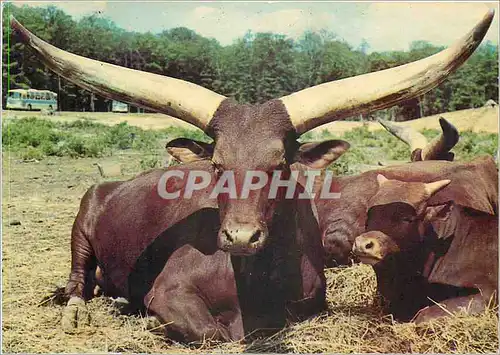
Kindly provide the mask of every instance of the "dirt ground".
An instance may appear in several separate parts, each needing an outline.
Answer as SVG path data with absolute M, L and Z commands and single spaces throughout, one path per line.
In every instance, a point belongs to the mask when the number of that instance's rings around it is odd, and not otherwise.
M 466 353 L 497 352 L 498 346 L 496 311 L 488 311 L 476 317 L 459 316 L 423 327 L 417 327 L 413 324 L 401 324 L 381 315 L 375 300 L 375 277 L 370 267 L 359 265 L 354 267 L 327 270 L 329 312 L 309 321 L 290 326 L 274 337 L 247 345 L 237 343 L 208 345 L 196 350 L 177 344 L 167 344 L 161 334 L 147 330 L 145 321 L 138 316 L 119 315 L 112 301 L 106 298 L 97 298 L 90 302 L 91 324 L 72 334 L 63 333 L 60 326 L 62 307 L 54 300 L 43 300 L 57 288 L 65 285 L 70 269 L 70 231 L 82 196 L 89 186 L 102 180 L 95 163 L 122 165 L 122 175 L 115 178 L 122 180 L 133 176 L 141 171 L 139 153 L 127 151 L 105 158 L 86 158 L 78 159 L 50 157 L 39 162 L 23 162 L 8 152 L 2 153 L 3 184 L 2 213 L 2 307 L 3 323 L 2 352 L 54 353 L 58 352 L 73 353 L 133 352 L 138 353 L 253 352 L 447 352 Z M 129 123 L 151 128 L 164 127 L 165 119 L 159 115 L 142 115 L 136 118 L 124 117 Z M 124 120 L 114 114 L 103 114 L 98 121 Z M 73 120 L 74 116 L 63 114 L 54 118 Z

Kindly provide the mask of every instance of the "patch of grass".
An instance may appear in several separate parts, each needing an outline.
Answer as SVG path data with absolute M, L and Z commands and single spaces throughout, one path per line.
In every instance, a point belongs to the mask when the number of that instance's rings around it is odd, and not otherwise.
M 30 146 L 23 150 L 20 157 L 20 158 L 25 161 L 36 160 L 40 160 L 44 158 L 44 152 L 39 148 L 35 148 L 31 146 Z
M 457 160 L 466 161 L 478 156 L 488 154 L 493 156 L 497 152 L 498 146 L 498 135 L 491 133 L 479 133 L 468 131 L 460 132 L 459 142 L 452 150 L 455 154 L 455 159 Z M 430 140 L 435 137 L 440 133 L 439 131 L 426 129 L 421 132 L 426 138 Z
M 163 149 L 160 142 L 180 137 L 184 137 L 209 142 L 210 138 L 200 130 L 193 130 L 175 127 L 162 130 L 146 130 L 129 125 L 125 122 L 112 126 L 97 123 L 87 120 L 79 120 L 71 122 L 55 122 L 33 117 L 29 117 L 4 123 L 2 129 L 3 149 L 18 152 L 23 159 L 35 159 L 39 160 L 49 156 L 90 157 L 98 157 L 109 156 L 117 151 L 131 149 L 158 155 L 159 151 Z M 157 166 L 152 161 L 144 162 L 144 166 L 152 167 Z
M 399 160 L 408 161 L 410 156 L 410 151 L 408 146 L 392 135 L 385 131 L 370 131 L 367 126 L 362 126 L 346 132 L 342 135 L 337 135 L 331 134 L 328 130 L 324 130 L 320 133 L 313 134 L 309 132 L 301 137 L 301 141 L 317 141 L 331 139 L 341 139 L 349 142 L 351 146 L 349 150 L 336 161 L 328 167 L 333 171 L 338 175 L 352 175 L 365 171 L 367 166 L 375 166 L 380 162 L 386 160 Z
M 161 165 L 158 155 L 153 155 L 151 156 L 147 156 L 142 158 L 139 163 L 141 170 L 147 170 L 162 166 Z
M 168 127 L 168 128 L 160 130 L 161 134 L 168 138 L 168 140 L 182 137 L 196 140 L 208 143 L 211 143 L 213 140 L 208 136 L 200 129 L 190 129 L 179 127 Z
M 395 161 L 408 162 L 410 159 L 410 147 L 391 134 L 384 130 L 370 131 L 366 125 L 347 132 L 342 135 L 335 135 L 324 129 L 321 133 L 313 134 L 309 132 L 301 137 L 301 141 L 305 142 L 310 141 L 317 141 L 329 139 L 343 139 L 350 143 L 350 149 L 336 161 L 330 165 L 328 169 L 332 170 L 338 175 L 351 175 L 359 173 L 363 171 L 368 167 L 378 165 L 379 162 L 390 161 Z M 478 156 L 486 154 L 493 155 L 496 153 L 498 145 L 498 134 L 478 133 L 467 131 L 465 132 L 460 132 L 460 139 L 458 143 L 452 150 L 455 154 L 455 160 L 460 161 L 466 161 L 471 160 Z M 440 131 L 427 129 L 422 131 L 424 135 L 429 141 L 440 133 Z

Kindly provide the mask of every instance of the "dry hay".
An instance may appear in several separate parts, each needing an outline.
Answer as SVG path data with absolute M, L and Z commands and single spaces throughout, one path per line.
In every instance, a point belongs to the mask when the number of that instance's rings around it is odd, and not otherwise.
M 198 349 L 166 342 L 159 329 L 152 332 L 148 330 L 148 322 L 139 316 L 121 315 L 109 298 L 94 298 L 88 305 L 91 315 L 91 323 L 72 334 L 64 334 L 59 326 L 63 307 L 51 301 L 42 302 L 56 287 L 64 285 L 68 276 L 70 263 L 69 240 L 71 227 L 82 195 L 89 186 L 101 179 L 92 159 L 50 159 L 37 163 L 21 163 L 4 154 L 3 226 L 2 301 L 3 329 L 2 352 L 59 353 L 94 353 L 117 352 L 154 353 L 292 352 L 422 352 L 470 353 L 497 352 L 498 345 L 496 312 L 489 310 L 477 316 L 459 316 L 418 327 L 413 324 L 400 324 L 381 314 L 375 295 L 375 278 L 371 267 L 363 265 L 327 270 L 329 311 L 308 321 L 292 325 L 270 338 L 257 340 L 249 344 L 232 343 L 226 344 L 211 344 L 208 340 Z M 112 158 L 122 164 L 125 172 L 137 170 L 138 158 L 131 154 Z M 16 219 L 20 224 L 10 225 Z
M 99 352 L 170 353 L 234 353 L 238 352 L 351 353 L 405 353 L 409 352 L 428 353 L 485 353 L 496 352 L 498 347 L 497 328 L 497 315 L 495 311 L 489 310 L 477 316 L 459 315 L 450 319 L 436 321 L 423 326 L 397 323 L 388 316 L 383 316 L 375 301 L 375 278 L 371 267 L 363 265 L 356 265 L 350 268 L 328 269 L 328 312 L 304 322 L 292 325 L 270 338 L 258 340 L 246 345 L 238 343 L 216 344 L 207 341 L 199 349 L 178 344 L 168 344 L 163 337 L 160 330 L 150 331 L 146 319 L 136 316 L 120 315 L 110 298 L 96 298 L 87 305 L 92 316 L 90 326 L 83 327 L 71 335 L 65 334 L 60 330 L 61 306 L 36 304 L 36 299 L 25 300 L 22 311 L 16 316 L 10 314 L 4 328 L 3 351 L 15 352 L 26 351 L 39 353 L 54 352 Z

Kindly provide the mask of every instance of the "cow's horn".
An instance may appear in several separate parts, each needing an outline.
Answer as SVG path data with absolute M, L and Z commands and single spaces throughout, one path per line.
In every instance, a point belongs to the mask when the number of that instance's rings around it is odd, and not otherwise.
M 379 123 L 389 132 L 409 145 L 412 153 L 412 161 L 419 160 L 453 160 L 453 154 L 448 152 L 456 145 L 459 139 L 459 135 L 457 129 L 449 122 L 445 119 L 441 117 L 439 121 L 442 129 L 442 133 L 436 137 L 429 143 L 423 135 L 409 126 L 402 126 L 390 121 L 379 119 Z
M 389 181 L 385 176 L 381 174 L 377 174 L 377 182 L 379 186 L 379 187 L 388 182 Z
M 10 22 L 12 28 L 18 32 L 21 41 L 34 49 L 36 53 L 47 66 L 56 73 L 79 86 L 90 91 L 108 98 L 114 99 L 162 113 L 168 114 L 188 122 L 202 129 L 206 128 L 218 107 L 225 97 L 202 87 L 182 80 L 131 69 L 82 57 L 59 49 L 49 44 L 32 34 L 11 15 Z
M 410 146 L 411 152 L 413 152 L 417 149 L 422 149 L 427 146 L 428 142 L 424 135 L 408 126 L 402 126 L 392 122 L 381 119 L 378 119 L 379 123 L 389 132 Z
M 452 180 L 442 180 L 434 182 L 424 184 L 425 186 L 425 191 L 428 195 L 429 197 L 436 193 L 447 186 L 451 181 Z
M 299 134 L 326 123 L 336 120 L 389 107 L 406 100 L 422 95 L 442 82 L 446 77 L 460 66 L 474 51 L 481 42 L 491 23 L 494 15 L 494 10 L 490 10 L 478 24 L 465 36 L 451 47 L 427 58 L 397 67 L 315 86 L 280 98 L 287 110 L 293 125 Z
M 435 160 L 446 157 L 448 152 L 456 145 L 459 139 L 459 134 L 457 129 L 452 124 L 442 117 L 439 120 L 442 131 L 442 133 L 436 137 L 428 144 L 423 148 L 421 154 L 423 160 Z

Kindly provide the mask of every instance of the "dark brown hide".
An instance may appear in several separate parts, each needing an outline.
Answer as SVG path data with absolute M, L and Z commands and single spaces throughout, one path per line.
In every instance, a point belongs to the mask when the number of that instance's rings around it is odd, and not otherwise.
M 107 278 L 122 294 L 127 295 L 129 286 L 127 279 L 141 253 L 165 230 L 195 212 L 203 208 L 216 208 L 216 201 L 209 199 L 206 191 L 195 191 L 192 198 L 179 205 L 179 199 L 163 199 L 158 195 L 157 186 L 162 175 L 168 169 L 156 169 L 128 181 L 107 183 L 94 186 L 88 190 L 82 199 L 80 209 L 73 226 L 71 246 L 72 252 L 72 269 L 67 291 L 70 295 L 83 293 L 88 296 L 90 290 L 83 291 L 85 270 L 95 267 L 95 259 L 97 259 Z M 175 166 L 175 170 L 186 172 L 190 169 L 205 171 L 213 175 L 212 165 L 208 162 L 196 162 L 188 165 Z M 171 182 L 178 182 L 176 187 L 173 183 L 169 186 L 172 190 L 183 189 L 185 182 L 172 177 Z
M 429 205 L 437 205 L 452 201 L 463 206 L 492 215 L 498 215 L 498 172 L 491 156 L 478 157 L 470 162 L 427 161 L 410 163 L 373 170 L 354 176 L 341 177 L 335 178 L 334 182 L 341 193 L 340 199 L 326 200 L 315 199 L 320 227 L 327 256 L 327 265 L 347 264 L 349 256 L 355 238 L 365 230 L 368 203 L 378 189 L 376 175 L 382 174 L 389 179 L 395 179 L 410 182 L 431 182 L 442 179 L 448 179 L 452 180 L 451 184 L 444 190 L 437 193 L 428 201 Z
M 449 249 L 445 255 L 437 260 L 429 275 L 429 282 L 447 284 L 459 287 L 478 287 L 485 293 L 489 295 L 497 289 L 498 271 L 498 217 L 476 212 L 457 205 L 447 216 L 435 218 L 431 223 L 432 228 L 440 239 L 453 238 Z
M 166 328 L 166 333 L 169 337 L 186 341 L 199 340 L 210 335 L 222 340 L 239 340 L 244 334 L 253 333 L 259 329 L 267 329 L 267 332 L 278 330 L 284 326 L 287 320 L 299 320 L 322 311 L 325 306 L 325 280 L 322 270 L 322 250 L 319 237 L 309 238 L 319 235 L 314 223 L 299 223 L 312 219 L 311 210 L 304 204 L 296 201 L 280 211 L 273 221 L 274 228 L 270 231 L 270 245 L 254 256 L 242 257 L 232 256 L 221 251 L 216 251 L 216 234 L 203 234 L 206 248 L 211 239 L 212 246 L 205 250 L 190 243 L 175 251 L 168 260 L 163 270 L 156 279 L 144 302 L 149 312 L 155 315 L 164 323 L 177 320 Z

